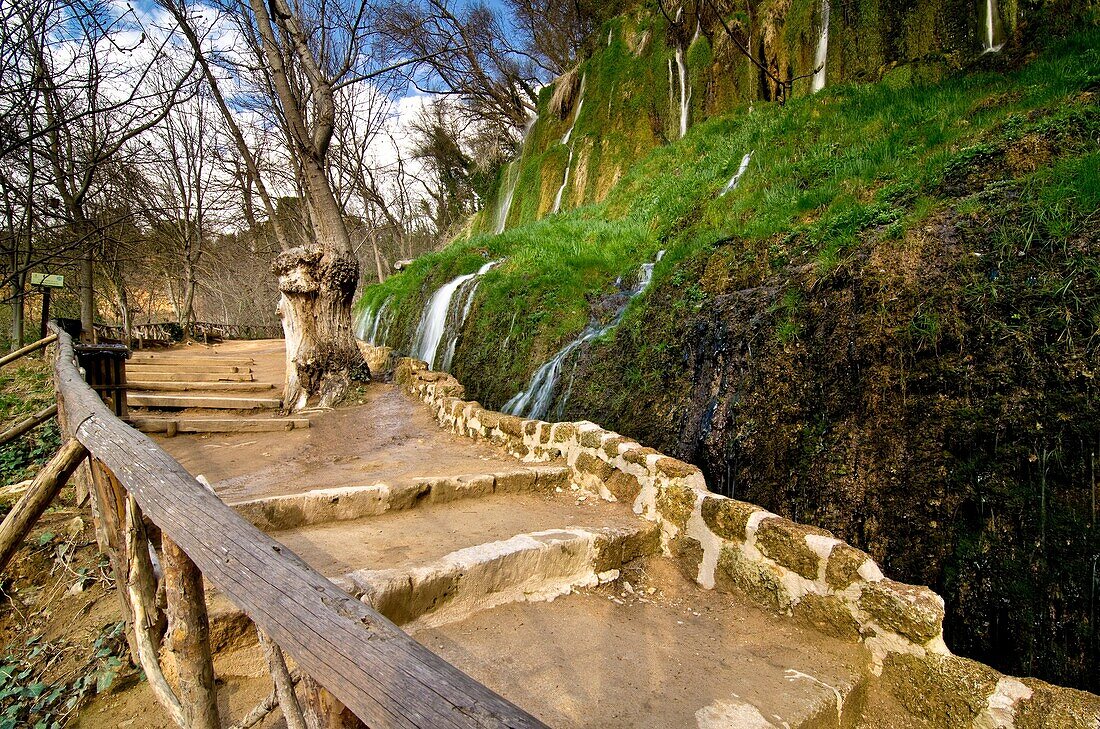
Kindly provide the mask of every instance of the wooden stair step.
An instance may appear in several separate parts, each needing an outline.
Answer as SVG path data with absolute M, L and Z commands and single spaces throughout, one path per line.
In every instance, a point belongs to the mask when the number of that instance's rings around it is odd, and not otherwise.
M 127 367 L 128 380 L 132 377 L 134 381 L 147 382 L 250 382 L 255 380 L 253 373 L 215 373 L 207 372 L 185 373 L 163 371 L 134 371 L 134 368 Z
M 127 373 L 132 372 L 136 374 L 151 373 L 216 373 L 220 374 L 251 373 L 251 366 L 225 365 L 216 363 L 206 364 L 190 364 L 176 365 L 137 363 L 127 363 Z
M 130 391 L 151 391 L 181 393 L 193 391 L 212 392 L 258 392 L 276 389 L 276 384 L 255 381 L 219 382 L 182 381 L 174 382 L 138 380 L 129 380 L 126 385 Z
M 181 418 L 159 417 L 134 417 L 126 421 L 133 427 L 145 433 L 169 433 L 169 424 L 174 423 L 177 433 L 241 433 L 286 431 L 309 428 L 310 424 L 308 419 L 303 417 L 279 418 Z
M 255 364 L 253 358 L 229 357 L 224 357 L 217 355 L 182 355 L 178 356 L 158 354 L 134 353 L 130 358 L 129 362 L 133 364 L 167 366 L 182 365 L 206 365 L 211 364 L 228 366 L 249 367 Z
M 243 397 L 175 394 L 131 393 L 127 399 L 129 405 L 134 407 L 169 408 L 246 409 L 279 409 L 282 405 L 281 399 L 266 397 Z

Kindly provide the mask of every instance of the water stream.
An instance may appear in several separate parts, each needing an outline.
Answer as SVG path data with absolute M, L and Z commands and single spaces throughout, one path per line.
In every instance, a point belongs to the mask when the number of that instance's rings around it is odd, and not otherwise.
M 525 154 L 528 139 L 537 120 L 537 116 L 533 116 L 524 130 L 518 156 L 507 165 L 503 181 L 506 186 L 506 192 L 498 205 L 496 225 L 494 230 L 495 234 L 500 234 L 505 230 L 522 169 L 522 162 Z
M 691 90 L 687 75 L 687 69 L 684 57 L 684 53 L 683 49 L 678 47 L 675 53 L 675 59 L 678 70 L 680 91 L 680 115 L 679 126 L 681 139 L 685 136 L 688 130 L 691 95 Z
M 570 145 L 570 150 L 569 155 L 565 169 L 564 179 L 556 194 L 552 212 L 556 213 L 560 211 L 563 195 L 568 185 L 570 177 L 570 173 L 574 152 L 574 147 Z
M 736 189 L 747 170 L 752 158 L 754 152 L 750 152 L 744 155 L 737 171 L 721 192 L 719 196 L 723 196 Z
M 477 272 L 456 277 L 436 290 L 425 306 L 416 330 L 410 350 L 413 357 L 427 362 L 430 369 L 445 369 L 450 366 L 456 344 L 470 309 L 480 278 L 501 261 L 486 262 Z M 445 338 L 444 355 L 442 359 L 437 359 Z
M 819 36 L 814 59 L 814 71 L 812 81 L 812 91 L 816 93 L 825 87 L 826 79 L 826 67 L 829 37 L 830 8 L 830 0 L 822 0 L 821 7 L 822 28 Z
M 389 323 L 385 319 L 388 308 L 391 302 L 391 298 L 386 298 L 378 308 L 364 311 L 357 324 L 356 337 L 378 347 L 384 344 L 386 331 Z
M 994 53 L 1000 51 L 1005 45 L 1005 33 L 996 0 L 985 0 L 983 24 L 983 53 Z
M 554 403 L 564 366 L 573 354 L 590 342 L 610 332 L 620 323 L 631 301 L 646 290 L 652 281 L 654 268 L 664 255 L 664 251 L 660 251 L 654 262 L 643 264 L 640 270 L 638 283 L 627 295 L 609 323 L 590 322 L 581 333 L 536 370 L 526 388 L 510 399 L 503 407 L 503 412 L 527 418 L 540 419 L 546 417 Z M 569 385 L 563 397 L 559 398 L 556 411 L 559 418 L 568 400 L 577 363 L 574 361 Z

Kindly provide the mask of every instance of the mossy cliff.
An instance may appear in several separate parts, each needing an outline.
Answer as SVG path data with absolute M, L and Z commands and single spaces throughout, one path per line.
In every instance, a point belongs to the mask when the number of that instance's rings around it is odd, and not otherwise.
M 473 399 L 496 409 L 526 385 L 531 373 L 593 320 L 608 321 L 617 285 L 665 249 L 650 288 L 632 302 L 620 326 L 570 359 L 570 396 L 557 398 L 566 419 L 588 419 L 702 467 L 711 486 L 801 522 L 822 527 L 869 552 L 896 579 L 929 585 L 946 598 L 948 645 L 1005 671 L 1099 691 L 1100 522 L 1100 384 L 1100 43 L 1095 4 L 1000 1 L 1008 44 L 1000 53 L 981 54 L 977 7 L 962 3 L 832 3 L 826 90 L 812 96 L 803 78 L 783 105 L 770 101 L 757 73 L 723 49 L 724 30 L 703 31 L 684 54 L 693 89 L 692 129 L 678 140 L 678 104 L 669 106 L 669 30 L 663 16 L 640 11 L 611 23 L 573 80 L 574 94 L 543 93 L 544 112 L 528 137 L 506 232 L 493 236 L 494 204 L 471 224 L 472 234 L 363 293 L 359 311 L 370 312 L 387 300 L 386 344 L 407 351 L 424 303 L 441 284 L 494 258 L 507 259 L 483 277 L 457 346 L 453 369 Z M 819 2 L 757 4 L 753 21 L 778 68 L 799 76 L 812 66 Z M 583 77 L 585 102 L 572 136 L 574 165 L 560 215 L 549 215 L 570 148 L 560 143 L 578 105 Z M 754 154 L 737 189 L 721 194 L 749 151 Z

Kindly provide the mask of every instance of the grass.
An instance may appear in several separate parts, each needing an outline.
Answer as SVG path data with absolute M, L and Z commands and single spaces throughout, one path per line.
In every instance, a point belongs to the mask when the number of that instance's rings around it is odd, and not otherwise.
M 667 93 L 665 57 L 636 63 L 619 41 L 589 61 L 585 111 L 574 135 L 580 144 L 616 139 L 589 168 L 619 166 L 627 171 L 602 201 L 534 220 L 540 197 L 538 179 L 559 180 L 560 169 L 543 175 L 543 167 L 564 156 L 556 140 L 570 120 L 539 120 L 530 140 L 511 218 L 532 221 L 495 236 L 482 233 L 417 261 L 406 271 L 364 292 L 357 309 L 372 310 L 388 297 L 396 314 L 388 344 L 404 349 L 430 293 L 450 277 L 475 270 L 487 257 L 509 259 L 484 279 L 456 361 L 474 391 L 491 390 L 490 404 L 521 385 L 542 360 L 587 324 L 592 297 L 611 290 L 612 282 L 666 249 L 666 257 L 656 271 L 657 283 L 688 258 L 711 252 L 718 241 L 738 240 L 743 260 L 759 278 L 797 262 L 812 262 L 823 276 L 838 268 L 866 236 L 901 239 L 907 230 L 919 225 L 941 200 L 985 185 L 975 172 L 1004 162 L 1007 150 L 1032 136 L 1044 139 L 1058 160 L 1025 178 L 1036 236 L 1065 241 L 1098 206 L 1100 180 L 1095 149 L 1100 117 L 1095 104 L 1071 103 L 1072 97 L 1100 82 L 1100 33 L 1093 29 L 1053 46 L 1033 62 L 1013 73 L 974 73 L 927 86 L 841 85 L 779 105 L 743 106 L 695 125 L 684 139 L 654 149 L 630 164 L 628 150 L 651 147 L 654 141 L 639 100 Z M 725 196 L 719 194 L 749 150 L 755 154 L 739 188 Z M 652 94 L 624 94 L 623 86 L 652 84 Z M 783 340 L 799 336 L 793 324 L 776 333 Z M 511 352 L 498 351 L 506 330 Z M 499 387 L 486 385 L 491 377 L 508 383 Z M 684 297 L 698 296 L 685 286 Z
M 0 429 L 5 430 L 34 412 L 44 409 L 54 402 L 54 394 L 49 363 L 28 356 L 19 362 L 0 370 Z M 52 420 L 0 448 L 0 485 L 8 485 L 31 477 L 56 451 L 60 445 L 60 435 L 55 421 Z

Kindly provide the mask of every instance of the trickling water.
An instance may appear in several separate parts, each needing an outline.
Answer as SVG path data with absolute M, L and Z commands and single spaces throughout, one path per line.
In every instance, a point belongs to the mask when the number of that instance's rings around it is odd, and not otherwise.
M 385 331 L 380 331 L 386 315 L 391 300 L 388 296 L 378 308 L 365 310 L 358 320 L 356 330 L 356 336 L 360 339 L 376 346 L 383 343 Z
M 1005 33 L 996 0 L 985 0 L 983 31 L 983 53 L 999 52 L 1005 44 Z
M 582 75 L 577 105 L 574 114 L 572 122 L 570 126 L 561 139 L 561 144 L 565 145 L 569 143 L 572 134 L 579 119 L 585 100 L 586 75 Z
M 675 59 L 678 70 L 680 91 L 680 137 L 683 138 L 686 134 L 688 130 L 691 95 L 691 90 L 687 76 L 687 71 L 683 49 L 678 47 L 675 53 Z
M 560 211 L 563 195 L 568 185 L 570 177 L 570 173 L 574 152 L 573 146 L 571 146 L 570 151 L 565 170 L 564 178 L 562 184 L 556 194 L 555 200 L 552 212 L 556 213 Z
M 754 152 L 749 152 L 743 156 L 738 170 L 721 192 L 720 196 L 723 196 L 737 188 L 743 176 L 746 172 L 753 156 Z
M 608 333 L 620 323 L 630 302 L 646 290 L 652 281 L 654 267 L 665 255 L 662 249 L 654 262 L 644 264 L 640 269 L 639 281 L 608 324 L 592 322 L 572 341 L 568 343 L 534 373 L 526 389 L 518 393 L 504 405 L 503 412 L 527 418 L 543 418 L 550 411 L 564 365 L 571 355 L 591 341 Z M 571 390 L 572 379 L 571 375 L 570 386 L 558 405 L 557 411 L 560 418 Z M 574 361 L 574 374 L 576 365 Z
M 505 194 L 498 206 L 496 226 L 494 232 L 498 235 L 505 230 L 522 168 L 522 162 L 526 149 L 528 139 L 537 119 L 535 115 L 528 123 L 524 131 L 518 156 L 506 168 L 504 181 L 507 186 Z
M 413 356 L 428 363 L 430 369 L 435 369 L 440 346 L 446 334 L 448 343 L 444 350 L 444 360 L 439 363 L 444 371 L 450 364 L 450 359 L 473 300 L 479 278 L 501 261 L 497 260 L 485 264 L 477 272 L 456 277 L 435 291 L 423 310 L 411 348 Z
M 816 93 L 825 87 L 826 79 L 826 65 L 829 39 L 830 5 L 830 0 L 822 0 L 821 8 L 822 26 L 815 53 L 814 63 L 815 67 L 812 80 L 812 91 Z

